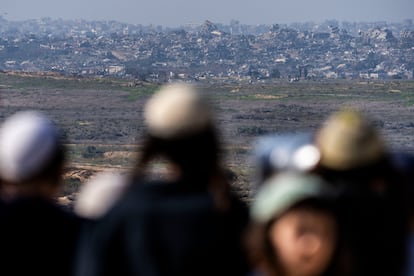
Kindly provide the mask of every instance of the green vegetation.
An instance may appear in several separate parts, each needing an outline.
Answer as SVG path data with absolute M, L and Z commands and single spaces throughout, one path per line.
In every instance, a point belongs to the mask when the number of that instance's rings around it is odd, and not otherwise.
M 407 105 L 412 106 L 414 105 L 414 87 L 400 92 L 396 91 L 395 91 L 392 93 L 401 94 L 401 98 L 402 97 L 404 98 Z
M 81 182 L 79 178 L 71 177 L 65 179 L 63 185 L 63 189 L 62 194 L 64 195 L 71 194 L 78 191 L 82 183 Z
M 316 130 L 331 112 L 347 106 L 359 108 L 373 116 L 375 124 L 386 136 L 392 146 L 414 152 L 414 122 L 411 109 L 414 105 L 414 81 L 350 81 L 342 80 L 289 82 L 285 80 L 278 80 L 271 83 L 233 84 L 196 82 L 202 91 L 211 98 L 224 148 L 225 163 L 231 172 L 233 186 L 242 196 L 248 198 L 254 169 L 251 163 L 252 145 L 258 136 L 275 133 L 293 133 Z M 19 110 L 26 109 L 38 109 L 43 111 L 61 126 L 68 142 L 68 166 L 74 169 L 97 171 L 101 169 L 130 169 L 134 164 L 139 143 L 145 132 L 145 128 L 142 113 L 146 100 L 159 88 L 159 84 L 135 82 L 129 80 L 98 78 L 94 79 L 78 78 L 63 78 L 52 75 L 16 75 L 0 72 L 0 113 L 3 118 Z M 76 191 L 83 180 L 87 178 L 69 174 L 65 186 L 66 191 Z
M 241 126 L 243 127 L 238 127 L 237 132 L 240 135 L 255 136 L 259 136 L 263 135 L 268 134 L 268 131 L 260 127 L 256 126 Z
M 130 101 L 134 101 L 138 99 L 143 96 L 150 96 L 160 87 L 156 85 L 149 85 L 151 86 L 133 87 L 122 87 L 122 91 L 130 92 L 127 98 Z
M 226 84 L 221 87 L 217 85 L 211 85 L 204 88 L 214 101 L 233 100 L 260 102 L 264 100 L 269 101 L 289 103 L 290 102 L 305 102 L 309 101 L 314 102 L 316 101 L 329 103 L 330 102 L 362 100 L 387 101 L 407 101 L 411 106 L 414 96 L 414 81 L 378 81 L 334 80 L 327 80 L 322 82 L 306 81 L 290 83 L 286 81 L 281 80 L 270 83 L 262 83 L 239 85 L 230 85 Z
M 103 79 L 95 79 L 73 78 L 66 78 L 58 76 L 50 75 L 25 75 L 21 74 L 17 75 L 11 74 L 6 74 L 2 73 L 4 74 L 0 74 L 0 82 L 2 85 L 6 85 L 12 88 L 17 89 L 41 88 L 46 89 L 48 88 L 53 89 L 87 89 L 109 89 L 113 86 L 119 86 L 119 83 L 114 83 L 109 80 Z
M 50 74 L 40 75 L 42 74 L 14 74 L 0 73 L 0 89 L 3 87 L 23 90 L 36 88 L 49 89 L 87 90 L 91 89 L 96 90 L 117 90 L 129 92 L 134 96 L 137 95 L 151 95 L 158 87 L 158 85 L 146 83 L 140 83 L 138 84 L 125 79 L 101 78 L 88 78 L 66 77 Z
M 104 158 L 104 151 L 101 149 L 97 148 L 94 146 L 87 146 L 85 150 L 82 153 L 82 157 L 86 159 Z

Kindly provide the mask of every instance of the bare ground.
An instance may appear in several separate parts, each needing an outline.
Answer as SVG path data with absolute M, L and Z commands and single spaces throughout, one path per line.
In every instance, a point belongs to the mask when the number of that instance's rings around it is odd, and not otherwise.
M 414 151 L 414 82 L 403 81 L 373 82 L 350 81 L 306 82 L 291 83 L 281 81 L 269 84 L 260 83 L 241 85 L 209 84 L 201 85 L 202 90 L 209 95 L 216 112 L 216 119 L 221 134 L 224 151 L 224 163 L 229 169 L 234 188 L 244 200 L 250 200 L 251 184 L 254 166 L 251 161 L 251 147 L 258 136 L 273 133 L 315 131 L 331 113 L 342 107 L 351 106 L 362 110 L 369 114 L 388 142 L 390 149 L 395 150 Z M 147 99 L 156 88 L 150 84 L 126 89 L 124 83 L 115 81 L 105 83 L 87 80 L 59 80 L 42 77 L 17 77 L 0 73 L 0 121 L 20 110 L 32 109 L 41 110 L 60 126 L 68 144 L 69 160 L 65 174 L 66 183 L 61 195 L 61 202 L 70 202 L 76 197 L 76 193 L 81 185 L 97 172 L 105 170 L 122 171 L 127 172 L 132 168 L 144 129 L 142 117 L 142 109 Z

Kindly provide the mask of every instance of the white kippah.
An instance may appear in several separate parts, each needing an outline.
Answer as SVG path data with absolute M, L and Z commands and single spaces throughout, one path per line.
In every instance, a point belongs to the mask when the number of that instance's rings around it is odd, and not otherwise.
M 30 179 L 43 168 L 53 155 L 56 149 L 57 141 L 58 137 L 56 129 L 52 122 L 38 112 L 32 111 L 19 112 L 6 119 L 0 129 L 0 176 L 5 180 L 11 182 L 18 182 Z
M 211 122 L 211 115 L 207 104 L 198 92 L 191 85 L 181 84 L 166 85 L 150 99 L 146 105 L 144 114 L 146 123 L 150 134 L 156 137 L 165 138 L 180 138 L 187 135 L 196 133 L 206 127 Z
M 126 177 L 120 174 L 107 172 L 103 172 L 98 174 L 83 185 L 77 198 L 75 203 L 74 210 L 78 215 L 85 218 L 95 219 L 104 215 L 122 195 L 128 183 Z

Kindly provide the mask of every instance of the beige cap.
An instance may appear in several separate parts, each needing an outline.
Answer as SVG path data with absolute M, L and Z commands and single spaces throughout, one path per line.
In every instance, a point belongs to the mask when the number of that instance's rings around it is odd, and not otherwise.
M 122 195 L 127 187 L 128 182 L 126 176 L 117 173 L 109 172 L 102 172 L 93 177 L 81 187 L 79 194 L 75 202 L 74 209 L 75 213 L 84 218 L 96 219 L 102 217 L 115 203 Z
M 370 121 L 361 112 L 354 110 L 342 110 L 330 116 L 323 127 L 316 133 L 316 142 L 317 146 L 320 150 L 321 156 L 321 165 L 328 168 L 339 170 L 347 170 L 369 165 L 382 158 L 386 151 L 384 142 L 382 138 Z
M 164 86 L 149 100 L 145 108 L 144 117 L 150 134 L 156 137 L 167 139 L 180 138 L 199 132 L 209 125 L 211 121 L 211 114 L 206 101 L 194 87 L 187 84 L 177 83 Z
M 36 174 L 40 172 L 53 156 L 55 152 L 58 141 L 58 135 L 57 130 L 50 120 L 40 113 L 35 111 L 23 111 L 15 114 L 6 119 L 0 129 L 0 175 L 4 180 L 15 183 L 28 180 Z

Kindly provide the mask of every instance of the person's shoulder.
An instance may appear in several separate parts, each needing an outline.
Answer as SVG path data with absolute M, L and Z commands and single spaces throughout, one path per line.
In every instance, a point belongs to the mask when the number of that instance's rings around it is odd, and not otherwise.
M 103 217 L 104 220 L 121 220 L 125 216 L 131 213 L 136 213 L 149 208 L 154 202 L 159 190 L 163 188 L 160 183 L 156 182 L 152 182 L 140 180 L 134 180 L 130 184 L 123 194 L 116 202 L 108 211 Z
M 45 216 L 54 215 L 67 217 L 68 213 L 62 208 L 51 200 L 40 197 L 19 197 L 14 199 L 7 202 L 7 206 L 6 210 L 9 215 L 14 215 L 18 216 L 28 214 L 26 215 L 30 215 L 36 213 L 41 217 Z
M 163 199 L 164 198 L 168 198 L 172 199 L 176 197 L 181 197 L 204 196 L 208 194 L 207 189 L 198 188 L 198 186 L 181 179 L 168 181 L 164 180 L 142 180 L 138 179 L 133 181 L 128 190 L 125 194 L 125 199 L 134 199 L 138 197 L 144 200 L 147 198 L 153 200 L 157 198 Z
M 120 200 L 118 201 L 119 205 L 140 205 L 144 202 L 150 200 L 154 200 L 155 197 L 158 197 L 168 192 L 169 188 L 165 182 L 160 181 L 156 181 L 134 180 L 129 186 Z
M 396 170 L 413 172 L 414 168 L 414 154 L 406 152 L 402 152 L 401 151 L 397 152 L 393 152 L 389 154 L 391 163 Z

